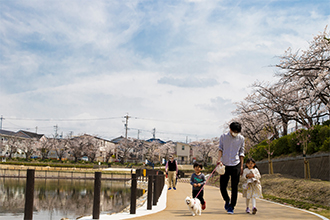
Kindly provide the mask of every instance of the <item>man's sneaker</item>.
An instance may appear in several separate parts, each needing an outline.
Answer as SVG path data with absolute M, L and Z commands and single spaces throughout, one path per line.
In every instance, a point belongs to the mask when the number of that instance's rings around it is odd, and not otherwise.
M 246 213 L 248 213 L 249 215 L 250 211 L 249 207 L 248 206 L 246 209 Z
M 230 206 L 229 202 L 226 202 L 224 207 L 227 212 L 228 210 L 228 209 Z
M 257 210 L 257 208 L 255 207 L 253 207 L 252 212 L 252 214 L 256 214 Z
M 206 208 L 206 201 L 204 201 L 204 204 L 202 206 L 202 210 L 205 210 Z
M 233 208 L 230 206 L 227 211 L 228 214 L 234 214 L 234 208 Z
M 173 187 L 174 190 L 177 190 L 175 189 L 177 188 Z
M 167 189 L 170 190 L 171 190 L 171 186 L 170 188 Z

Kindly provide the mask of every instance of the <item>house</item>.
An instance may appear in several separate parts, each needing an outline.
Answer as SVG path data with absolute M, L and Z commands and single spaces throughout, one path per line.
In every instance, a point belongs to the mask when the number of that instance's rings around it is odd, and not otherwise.
M 85 150 L 81 152 L 81 158 L 79 158 L 79 159 L 87 161 L 91 159 L 89 155 L 94 154 L 93 156 L 95 156 L 94 161 L 102 162 L 106 162 L 109 155 L 108 154 L 112 155 L 116 145 L 109 140 L 98 137 L 93 135 L 85 134 L 84 135 L 73 137 L 76 139 L 83 139 L 87 140 L 95 147 L 92 149 L 85 148 Z M 90 144 L 86 147 L 91 146 Z
M 43 140 L 47 140 L 47 139 L 44 134 L 39 134 L 31 132 L 20 130 L 17 133 L 16 131 L 16 136 L 18 136 L 24 138 L 34 138 L 39 141 L 43 139 Z
M 188 143 L 179 142 L 175 142 L 175 151 L 177 156 L 177 160 L 178 164 L 191 164 L 192 160 L 193 153 L 192 148 Z
M 19 140 L 33 138 L 37 140 L 37 142 L 35 148 L 38 148 L 40 141 L 47 141 L 47 139 L 44 134 L 39 134 L 31 132 L 20 130 L 18 132 L 14 132 L 0 129 L 0 135 L 1 139 L 0 146 L 0 156 L 7 156 L 8 154 L 9 148 L 8 143 L 7 145 L 9 139 L 12 138 L 21 139 Z M 21 148 L 20 150 L 19 144 L 18 144 L 16 152 L 13 155 L 12 153 L 12 157 L 25 157 L 23 152 Z
M 8 154 L 8 148 L 7 143 L 9 139 L 9 138 L 13 137 L 17 137 L 16 134 L 16 132 L 9 131 L 0 129 L 0 156 L 7 156 Z

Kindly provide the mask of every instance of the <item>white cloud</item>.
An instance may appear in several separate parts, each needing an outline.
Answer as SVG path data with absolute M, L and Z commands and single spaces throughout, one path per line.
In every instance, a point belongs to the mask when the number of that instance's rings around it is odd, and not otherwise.
M 1 41 L 0 70 L 1 78 L 0 83 L 1 113 L 6 119 L 3 124 L 4 128 L 13 129 L 39 127 L 38 132 L 49 134 L 53 133 L 53 126 L 56 122 L 65 134 L 72 130 L 75 134 L 83 132 L 98 134 L 105 137 L 116 137 L 123 133 L 124 128 L 122 118 L 127 112 L 131 115 L 129 135 L 137 137 L 137 129 L 143 130 L 140 137 L 151 137 L 151 130 L 155 127 L 160 138 L 185 140 L 186 133 L 195 138 L 195 133 L 199 138 L 217 136 L 222 132 L 222 125 L 230 119 L 233 105 L 229 103 L 242 100 L 250 90 L 249 86 L 256 80 L 263 81 L 272 81 L 274 69 L 268 66 L 278 63 L 276 56 L 282 55 L 289 46 L 295 50 L 307 48 L 308 44 L 312 37 L 322 31 L 329 21 L 329 6 L 325 2 L 311 3 L 300 1 L 294 2 L 274 1 L 270 2 L 258 1 L 160 1 L 156 2 L 134 1 L 43 1 L 39 0 L 27 1 L 3 1 L 0 22 Z M 54 121 L 55 118 L 85 119 L 110 118 L 112 119 L 73 122 L 69 121 Z M 47 118 L 53 121 L 11 120 L 15 118 Z

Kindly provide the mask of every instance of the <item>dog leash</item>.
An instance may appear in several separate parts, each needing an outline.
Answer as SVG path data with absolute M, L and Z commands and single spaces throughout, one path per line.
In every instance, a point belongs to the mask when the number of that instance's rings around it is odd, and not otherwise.
M 215 171 L 218 165 L 219 165 L 218 163 L 208 178 L 205 183 L 202 187 L 198 193 L 195 197 L 196 199 L 200 193 L 203 189 L 206 184 Z

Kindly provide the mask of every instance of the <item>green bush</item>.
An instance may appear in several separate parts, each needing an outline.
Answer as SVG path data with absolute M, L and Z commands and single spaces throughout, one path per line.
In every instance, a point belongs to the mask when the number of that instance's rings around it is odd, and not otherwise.
M 326 125 L 327 126 L 324 126 L 320 129 L 319 134 L 320 140 L 319 144 L 322 145 L 323 145 L 324 141 L 329 137 L 330 137 L 330 126 Z
M 321 124 L 324 125 L 330 126 L 330 120 L 326 120 L 328 121 L 325 121 Z
M 324 127 L 320 125 L 316 125 L 314 126 L 309 130 L 307 132 L 310 136 L 309 142 L 314 142 L 316 145 L 321 146 L 323 142 L 321 139 L 322 137 L 320 135 L 320 130 Z
M 263 141 L 257 145 L 256 145 L 250 149 L 249 155 L 257 161 L 261 160 L 268 157 L 268 155 L 266 149 L 267 147 L 268 149 L 268 144 L 266 140 Z M 248 155 L 246 155 L 245 160 L 247 159 Z
M 274 145 L 274 156 L 280 156 L 284 154 L 288 154 L 292 152 L 290 152 L 289 141 L 288 136 L 284 136 L 274 141 L 275 142 Z
M 317 145 L 313 142 L 309 142 L 307 146 L 307 152 L 305 153 L 310 154 L 312 154 L 318 151 L 318 149 Z
M 275 151 L 273 155 L 275 157 L 283 155 L 295 155 L 303 153 L 303 146 L 301 138 L 304 137 L 308 137 L 307 148 L 307 154 L 311 154 L 315 153 L 319 151 L 323 151 L 330 152 L 330 120 L 326 120 L 322 125 L 316 125 L 311 128 L 307 130 L 305 129 L 301 129 L 295 132 L 272 141 L 271 146 L 271 151 Z M 252 157 L 257 160 L 261 160 L 267 158 L 267 151 L 268 147 L 267 140 L 265 140 L 260 143 L 252 147 L 248 153 L 248 155 Z
M 295 153 L 297 152 L 301 153 L 302 151 L 302 147 L 299 143 L 298 145 L 299 142 L 297 138 L 297 134 L 296 133 L 292 133 L 288 135 L 288 140 L 289 150 L 291 153 Z
M 322 147 L 321 145 L 320 151 L 322 151 L 329 152 L 330 150 L 330 137 L 327 137 L 325 141 L 324 140 Z

